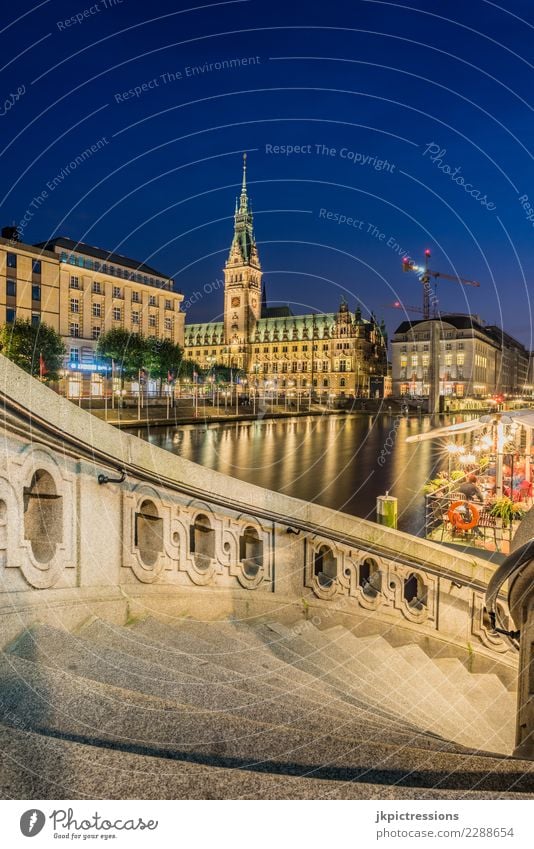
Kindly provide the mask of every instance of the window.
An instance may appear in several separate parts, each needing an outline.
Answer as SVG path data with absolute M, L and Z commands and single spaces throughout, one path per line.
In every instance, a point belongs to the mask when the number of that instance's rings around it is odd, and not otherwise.
M 16 291 L 17 287 L 16 280 L 10 279 L 8 279 L 6 283 L 6 295 L 9 296 L 16 296 Z
M 141 298 L 140 297 L 140 293 L 136 291 L 135 291 L 133 292 L 132 293 L 132 302 L 136 303 L 140 303 Z
M 62 542 L 63 536 L 63 526 L 62 497 L 57 494 L 53 479 L 47 471 L 39 470 L 34 473 L 29 487 L 24 487 L 24 538 L 30 541 L 32 552 L 36 560 L 41 563 L 48 563 L 53 557 L 56 552 L 56 546 Z
M 72 322 L 74 323 L 70 323 L 70 335 L 73 337 L 79 337 L 80 333 L 79 332 L 79 324 L 76 322 Z
M 116 321 L 120 321 L 121 319 L 121 308 L 119 307 L 113 307 L 112 314 L 113 320 Z
M 282 350 L 283 353 L 287 353 L 288 349 L 288 347 L 283 345 Z
M 16 268 L 17 266 L 17 254 L 8 252 L 7 255 L 7 267 L 10 268 Z
M 367 558 L 359 565 L 359 585 L 364 595 L 371 599 L 375 599 L 381 591 L 381 573 L 377 562 L 371 558 Z
M 40 275 L 41 273 L 41 261 L 37 260 L 33 260 L 35 261 L 32 261 L 32 273 Z
M 116 298 L 120 298 L 122 297 L 121 292 L 121 288 L 117 286 L 114 286 L 113 289 L 113 297 Z
M 314 574 L 320 586 L 326 588 L 330 587 L 337 577 L 337 561 L 331 549 L 327 545 L 322 545 L 316 552 L 314 556 Z
M 6 309 L 6 323 L 11 323 L 15 322 L 16 318 L 16 310 L 11 308 L 7 308 L 9 309 Z
M 168 310 L 172 310 L 173 308 L 173 304 L 171 300 L 166 300 L 165 303 L 165 308 Z
M 70 303 L 70 311 L 73 313 L 79 313 L 79 300 L 76 298 L 71 298 Z
M 102 294 L 101 286 L 100 282 L 96 281 L 94 281 L 92 285 L 92 289 L 93 293 L 98 294 Z
M 409 606 L 417 610 L 421 610 L 427 605 L 427 593 L 426 588 L 420 576 L 412 572 L 404 581 L 403 594 L 404 599 Z
M 75 289 L 79 289 L 80 288 L 79 283 L 79 277 L 77 276 L 71 276 L 70 279 L 70 287 Z
M 37 284 L 33 284 L 35 285 L 32 285 L 32 300 L 35 301 L 40 301 L 41 299 L 41 286 Z
M 79 360 L 79 355 L 80 351 L 78 347 L 71 347 L 70 350 L 70 361 L 76 364 Z
M 155 306 L 157 305 L 157 301 L 156 296 L 152 295 L 150 295 L 149 298 L 149 305 L 151 306 Z
M 172 319 L 170 318 L 165 318 L 165 330 L 170 331 L 172 330 Z
M 40 314 L 36 313 L 32 313 L 31 319 L 31 323 L 33 327 L 38 327 L 40 324 L 41 318 Z
M 293 352 L 297 352 L 298 350 L 298 346 L 294 345 L 296 346 L 292 346 L 292 350 Z
M 101 303 L 93 303 L 92 308 L 92 313 L 93 317 L 101 317 Z
M 208 569 L 215 556 L 215 533 L 207 516 L 203 515 L 198 515 L 195 520 L 194 524 L 190 527 L 190 550 L 194 560 L 197 569 L 204 570 Z
M 140 506 L 139 512 L 135 513 L 135 544 L 139 551 L 141 559 L 146 566 L 154 566 L 163 551 L 163 520 L 159 515 L 156 505 L 151 501 L 147 499 Z
M 101 327 L 99 326 L 93 326 L 92 331 L 92 336 L 93 340 L 97 340 L 100 337 L 101 333 Z
M 138 311 L 133 311 L 132 314 L 132 324 L 134 324 L 139 325 L 140 319 L 140 315 Z
M 156 316 L 154 315 L 149 315 L 148 326 L 151 327 L 156 327 Z

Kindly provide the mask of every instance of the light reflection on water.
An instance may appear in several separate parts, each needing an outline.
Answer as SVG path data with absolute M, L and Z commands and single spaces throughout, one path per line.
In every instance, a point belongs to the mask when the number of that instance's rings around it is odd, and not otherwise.
M 431 427 L 429 417 L 398 418 L 390 415 L 368 416 L 349 415 L 343 416 L 308 417 L 286 420 L 272 420 L 165 428 L 140 429 L 135 433 L 151 443 L 205 466 L 252 483 L 365 518 L 375 519 L 376 497 L 387 490 L 399 500 L 399 528 L 415 534 L 423 534 L 424 502 L 421 491 L 425 482 L 437 469 L 446 465 L 438 443 L 406 444 L 406 437 Z M 389 436 L 395 442 L 390 454 L 386 454 L 384 466 L 377 461 Z

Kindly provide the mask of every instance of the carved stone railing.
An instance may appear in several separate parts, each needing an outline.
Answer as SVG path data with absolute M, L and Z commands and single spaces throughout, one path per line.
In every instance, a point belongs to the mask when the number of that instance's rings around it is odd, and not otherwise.
M 232 615 L 251 617 L 274 615 L 294 621 L 295 611 L 324 625 L 341 622 L 364 633 L 383 633 L 394 645 L 416 640 L 430 653 L 460 657 L 473 669 L 498 671 L 510 681 L 518 659 L 511 639 L 492 630 L 483 598 L 493 569 L 488 563 L 382 526 L 239 481 L 200 466 L 111 427 L 63 399 L 0 356 L 0 391 L 3 407 L 3 436 L 0 472 L 0 633 L 4 644 L 34 620 L 75 627 L 93 614 L 119 621 L 148 612 L 174 613 L 204 619 Z M 503 590 L 496 601 L 505 620 L 508 615 L 507 600 Z

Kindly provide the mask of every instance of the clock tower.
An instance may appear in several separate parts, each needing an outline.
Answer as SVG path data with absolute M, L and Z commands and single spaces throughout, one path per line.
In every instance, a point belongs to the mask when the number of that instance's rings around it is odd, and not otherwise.
M 227 363 L 236 367 L 247 369 L 248 365 L 249 343 L 256 324 L 261 315 L 262 275 L 253 228 L 253 218 L 247 193 L 246 174 L 246 152 L 243 156 L 243 177 L 240 197 L 236 202 L 234 221 L 234 234 L 228 258 L 224 270 L 224 342 L 227 352 Z

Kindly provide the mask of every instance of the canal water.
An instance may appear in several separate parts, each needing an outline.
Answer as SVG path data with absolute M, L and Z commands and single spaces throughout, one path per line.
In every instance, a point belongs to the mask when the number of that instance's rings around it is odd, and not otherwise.
M 371 520 L 375 519 L 376 497 L 387 491 L 398 498 L 399 529 L 418 535 L 424 535 L 424 500 L 421 487 L 439 468 L 447 468 L 447 459 L 439 442 L 429 441 L 417 444 L 406 444 L 406 437 L 432 428 L 428 416 L 404 416 L 381 414 L 375 416 L 355 415 L 317 416 L 277 420 L 256 420 L 247 422 L 141 429 L 135 431 L 137 435 L 160 447 L 207 467 L 255 484 Z M 440 424 L 451 423 L 453 419 L 441 419 Z

